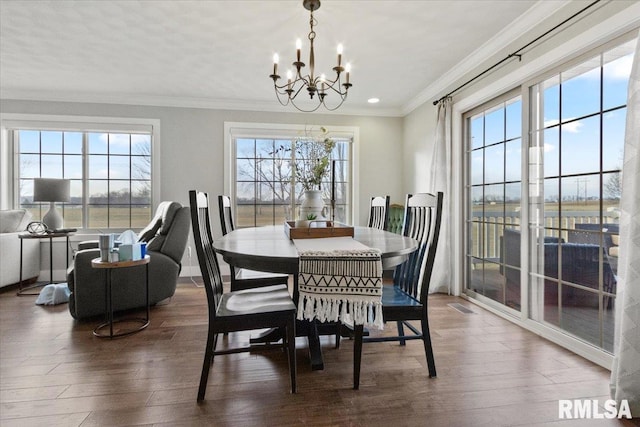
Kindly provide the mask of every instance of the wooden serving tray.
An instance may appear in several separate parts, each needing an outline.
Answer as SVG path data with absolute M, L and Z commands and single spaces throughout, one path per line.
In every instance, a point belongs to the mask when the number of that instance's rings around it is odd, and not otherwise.
M 326 226 L 320 227 L 313 227 L 295 228 L 295 221 L 285 221 L 284 226 L 285 233 L 289 239 L 304 239 L 317 238 L 340 237 L 354 237 L 354 229 L 353 227 L 331 222 L 332 221 L 321 221 L 326 222 Z

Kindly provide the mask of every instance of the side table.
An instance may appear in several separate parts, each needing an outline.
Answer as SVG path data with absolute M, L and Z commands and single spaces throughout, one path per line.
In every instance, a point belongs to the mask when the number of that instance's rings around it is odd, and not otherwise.
M 146 255 L 143 259 L 113 262 L 101 261 L 101 258 L 96 258 L 91 261 L 92 268 L 106 269 L 105 298 L 107 320 L 99 325 L 93 330 L 93 334 L 97 337 L 104 338 L 110 338 L 126 336 L 143 330 L 149 325 L 150 317 L 149 292 L 149 278 L 148 265 L 150 261 L 150 256 Z M 113 315 L 112 294 L 112 286 L 111 273 L 113 269 L 134 267 L 145 265 L 146 304 L 146 318 L 122 318 L 114 321 Z M 136 322 L 142 324 L 137 328 L 128 330 L 114 334 L 112 325 L 116 322 L 126 322 Z M 109 335 L 100 332 L 101 329 L 109 326 Z
M 25 232 L 18 234 L 20 241 L 20 262 L 19 289 L 16 296 L 39 295 L 39 292 L 33 293 L 27 293 L 26 291 L 47 285 L 44 283 L 38 283 L 23 288 L 22 280 L 23 268 L 23 243 L 24 239 L 49 239 L 50 274 L 50 283 L 55 283 L 53 280 L 53 239 L 65 237 L 66 239 L 66 244 L 65 248 L 66 252 L 66 262 L 65 271 L 69 265 L 69 238 L 74 232 L 58 232 L 44 233 L 42 234 Z

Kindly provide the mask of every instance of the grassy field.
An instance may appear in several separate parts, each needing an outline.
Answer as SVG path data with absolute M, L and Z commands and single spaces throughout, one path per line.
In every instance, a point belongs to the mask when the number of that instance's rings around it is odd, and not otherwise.
M 238 227 L 246 227 L 272 225 L 276 225 L 283 224 L 285 220 L 294 220 L 296 215 L 293 214 L 289 205 L 259 205 L 255 206 L 251 205 L 239 205 L 236 210 L 235 225 Z M 346 207 L 343 205 L 337 205 L 335 219 L 339 222 L 344 222 L 345 213 Z
M 111 228 L 127 229 L 132 228 L 144 228 L 151 221 L 151 207 L 136 207 L 131 209 L 128 207 L 90 207 L 88 213 L 89 217 L 88 228 L 94 229 Z M 58 208 L 63 215 L 65 227 L 83 228 L 82 216 L 84 211 L 79 207 L 73 207 L 65 206 L 64 209 Z M 48 206 L 43 205 L 42 209 L 36 207 L 27 209 L 33 213 L 33 221 L 39 221 L 48 210 Z
M 132 209 L 128 207 L 96 207 L 89 207 L 89 228 L 143 228 L 148 224 L 151 218 L 152 212 L 150 207 L 136 207 Z M 237 207 L 236 216 L 236 223 L 237 227 L 273 225 L 275 216 L 275 224 L 280 224 L 288 219 L 294 219 L 289 205 L 263 206 L 242 205 Z M 596 200 L 587 202 L 565 202 L 561 204 L 564 220 L 561 228 L 572 228 L 576 222 L 596 222 L 600 206 Z M 473 216 L 481 219 L 484 212 L 485 222 L 498 223 L 519 224 L 519 220 L 511 219 L 511 216 L 519 217 L 520 204 L 497 204 L 473 205 Z M 63 214 L 66 227 L 82 228 L 82 218 L 83 212 L 80 207 L 65 206 L 64 209 L 58 208 Z M 547 217 L 546 227 L 557 229 L 560 225 L 560 220 L 557 216 L 561 205 L 557 203 L 546 203 L 544 207 L 547 214 L 552 214 Z M 32 212 L 34 221 L 40 220 L 49 208 L 46 204 L 41 207 L 27 208 Z M 617 201 L 608 200 L 603 202 L 603 209 L 605 216 L 609 213 L 608 208 L 616 209 L 620 206 Z M 477 240 L 480 224 L 474 227 L 473 238 Z M 607 217 L 604 222 L 613 222 L 611 217 Z M 491 236 L 496 234 L 487 230 L 487 235 Z M 502 216 L 506 210 L 507 218 Z

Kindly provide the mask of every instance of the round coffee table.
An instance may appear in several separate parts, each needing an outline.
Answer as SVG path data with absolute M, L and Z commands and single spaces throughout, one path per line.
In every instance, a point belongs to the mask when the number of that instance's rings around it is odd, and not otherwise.
M 126 336 L 144 330 L 149 324 L 150 315 L 149 296 L 149 279 L 148 266 L 150 259 L 148 254 L 140 260 L 133 260 L 113 262 L 103 261 L 99 258 L 96 258 L 91 261 L 91 268 L 106 269 L 105 298 L 107 320 L 99 325 L 93 330 L 93 334 L 97 337 L 102 338 L 110 338 Z M 113 316 L 111 272 L 113 269 L 134 267 L 141 265 L 145 265 L 146 289 L 146 318 L 131 317 L 114 320 Z M 117 322 L 133 322 L 140 323 L 140 326 L 134 329 L 127 330 L 113 334 L 113 324 Z M 109 325 L 109 334 L 104 334 L 99 331 Z

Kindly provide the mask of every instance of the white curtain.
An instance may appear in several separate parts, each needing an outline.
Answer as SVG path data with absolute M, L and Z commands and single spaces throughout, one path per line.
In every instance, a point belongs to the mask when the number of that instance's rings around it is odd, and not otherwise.
M 621 203 L 620 232 L 620 253 L 618 269 L 617 291 L 615 319 L 614 360 L 611 376 L 611 397 L 620 403 L 623 398 L 627 400 L 634 418 L 640 417 L 640 37 L 637 43 L 629 84 L 623 168 L 622 172 L 623 180 Z
M 442 218 L 441 227 L 432 276 L 429 288 L 429 293 L 440 292 L 446 292 L 451 293 L 451 282 L 453 275 L 453 263 L 450 220 L 452 212 L 451 206 L 452 170 L 451 162 L 452 130 L 452 101 L 449 96 L 438 103 L 437 120 L 430 167 L 431 175 L 429 191 L 434 194 L 440 190 L 444 193 Z

